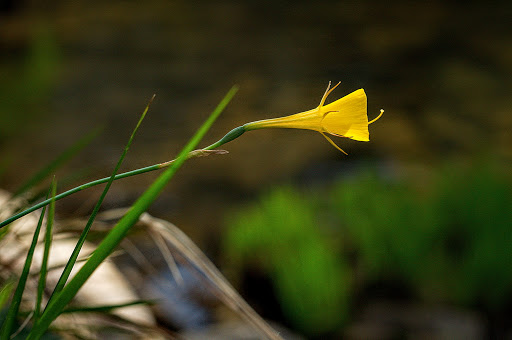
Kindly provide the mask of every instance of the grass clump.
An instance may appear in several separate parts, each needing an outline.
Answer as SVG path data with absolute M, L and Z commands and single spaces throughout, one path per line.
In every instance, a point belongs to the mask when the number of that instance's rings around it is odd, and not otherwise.
M 0 301 L 4 309 L 3 316 L 1 320 L 0 337 L 4 339 L 20 336 L 29 339 L 37 339 L 50 337 L 48 332 L 54 320 L 62 314 L 90 312 L 105 313 L 115 309 L 138 304 L 147 304 L 147 301 L 134 301 L 122 304 L 94 307 L 66 308 L 92 274 L 112 253 L 150 205 L 158 196 L 177 171 L 188 158 L 201 156 L 211 153 L 224 153 L 211 149 L 223 143 L 217 143 L 204 149 L 193 151 L 216 119 L 224 109 L 238 89 L 233 87 L 178 155 L 175 160 L 118 175 L 117 172 L 127 152 L 135 134 L 149 107 L 145 109 L 126 146 L 124 151 L 110 177 L 82 185 L 65 193 L 57 194 L 55 181 L 51 187 L 51 197 L 30 208 L 9 217 L 0 224 L 0 236 L 4 238 L 12 232 L 10 226 L 18 219 L 43 207 L 30 245 L 27 250 L 25 262 L 20 276 L 14 280 L 5 282 L 0 292 Z M 55 288 L 43 309 L 42 305 L 44 292 L 48 289 L 46 279 L 48 268 L 48 260 L 51 250 L 55 201 L 79 191 L 103 183 L 107 184 L 80 236 Z M 96 248 L 74 275 L 70 278 L 71 270 L 76 267 L 78 256 L 105 196 L 113 182 L 117 179 L 163 168 L 167 168 L 98 244 Z M 191 242 L 182 235 L 178 238 L 172 236 L 177 233 L 173 231 L 169 237 L 174 243 L 175 247 L 181 249 L 182 256 L 188 256 L 192 265 L 207 271 L 206 275 L 226 296 L 225 301 L 229 302 L 261 332 L 270 339 L 280 339 L 278 335 L 245 304 L 218 272 L 213 271 L 212 266 L 203 260 L 199 251 L 191 246 Z M 31 308 L 21 307 L 32 262 L 42 226 L 46 207 L 50 203 L 50 213 L 47 217 L 47 225 L 44 240 L 44 251 L 35 300 L 36 304 Z M 82 147 L 86 141 L 82 140 L 68 152 L 44 169 L 40 171 L 19 190 L 19 194 L 28 190 L 41 181 L 59 165 Z M 17 204 L 5 205 L 4 210 L 21 205 L 19 198 Z M 9 307 L 7 302 L 15 284 L 17 282 Z M 23 317 L 25 321 L 19 326 Z

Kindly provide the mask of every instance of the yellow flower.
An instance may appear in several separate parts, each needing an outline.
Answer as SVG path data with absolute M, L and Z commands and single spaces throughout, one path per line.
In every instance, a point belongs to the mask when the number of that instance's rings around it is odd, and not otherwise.
M 288 128 L 307 129 L 320 132 L 330 143 L 343 153 L 348 154 L 337 146 L 326 133 L 359 141 L 369 141 L 369 136 L 368 125 L 380 118 L 384 111 L 382 109 L 378 117 L 368 123 L 367 110 L 367 100 L 366 95 L 363 89 L 359 89 L 332 103 L 324 105 L 326 98 L 340 83 L 340 82 L 330 89 L 331 84 L 330 82 L 320 102 L 319 106 L 311 110 L 283 117 L 258 121 L 245 124 L 244 127 L 246 131 L 265 128 Z

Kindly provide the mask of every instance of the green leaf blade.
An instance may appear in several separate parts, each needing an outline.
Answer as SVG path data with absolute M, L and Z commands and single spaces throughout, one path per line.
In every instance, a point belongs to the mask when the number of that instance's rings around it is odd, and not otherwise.
M 53 227 L 55 212 L 55 199 L 57 183 L 56 185 L 55 177 L 52 182 L 51 191 L 51 198 L 52 200 L 49 206 L 46 231 L 45 234 L 45 241 L 44 246 L 43 257 L 41 265 L 40 274 L 37 291 L 36 302 L 34 313 L 34 320 L 37 320 L 40 314 L 40 311 L 42 299 L 46 285 L 46 281 L 48 270 L 48 262 L 50 251 L 53 235 Z
M 109 233 L 99 245 L 85 264 L 54 299 L 49 305 L 32 331 L 27 339 L 37 339 L 41 337 L 51 324 L 58 316 L 100 264 L 107 258 L 122 240 L 131 228 L 138 220 L 140 216 L 158 196 L 176 172 L 186 160 L 190 151 L 195 148 L 238 90 L 238 89 L 236 86 L 231 88 L 224 98 L 187 144 L 182 150 L 177 158 L 166 171 L 157 178 L 153 183 L 139 198 L 126 214 Z
M 92 225 L 107 194 L 126 155 L 141 124 L 144 119 L 155 96 L 153 95 L 142 114 L 133 130 L 131 135 L 108 181 L 87 222 L 67 263 L 60 277 L 49 301 L 48 304 L 50 304 L 55 295 L 62 290 L 69 277 L 74 266 Z
M 11 335 L 18 313 L 26 283 L 29 273 L 38 239 L 40 231 L 44 218 L 45 208 L 43 208 L 30 246 L 27 255 L 23 269 L 19 279 L 18 284 L 14 293 L 9 310 L 0 331 L 0 339 L 9 339 Z M 52 186 L 49 192 L 54 190 L 55 183 L 52 183 Z

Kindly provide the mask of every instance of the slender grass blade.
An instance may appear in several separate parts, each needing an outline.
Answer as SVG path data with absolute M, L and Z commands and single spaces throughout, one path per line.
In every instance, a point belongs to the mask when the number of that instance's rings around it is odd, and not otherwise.
M 42 261 L 41 266 L 36 299 L 36 303 L 34 311 L 34 320 L 37 320 L 40 314 L 40 311 L 42 299 L 46 285 L 46 281 L 48 270 L 48 262 L 52 240 L 53 234 L 53 225 L 55 213 L 55 201 L 56 189 L 57 185 L 54 178 L 52 182 L 51 191 L 51 196 L 52 200 L 49 206 L 48 213 L 47 223 L 45 235 L 45 239 L 43 257 Z
M 12 333 L 18 313 L 29 272 L 40 231 L 44 217 L 45 209 L 43 207 L 36 229 L 35 228 L 33 239 L 28 251 L 24 266 L 11 302 L 11 304 L 1 329 L 0 330 L 0 339 L 9 339 Z M 54 190 L 55 182 L 53 182 L 51 187 L 49 193 Z
M 55 297 L 49 304 L 27 339 L 38 339 L 44 334 L 50 325 L 72 299 L 98 266 L 106 259 L 119 244 L 131 228 L 138 220 L 140 216 L 158 196 L 177 171 L 186 160 L 189 152 L 193 150 L 204 136 L 216 119 L 224 109 L 237 91 L 237 87 L 233 86 L 209 117 L 182 150 L 174 163 L 152 183 L 152 184 L 139 198 L 126 214 L 103 240 L 98 246 L 92 255 L 84 265 L 62 290 Z
M 61 291 L 66 283 L 73 268 L 92 225 L 104 199 L 109 190 L 122 163 L 131 145 L 136 133 L 145 117 L 155 96 L 153 95 L 140 117 L 114 169 L 100 197 L 95 206 L 85 227 L 82 232 L 72 253 L 63 271 L 48 303 L 49 305 L 56 293 Z

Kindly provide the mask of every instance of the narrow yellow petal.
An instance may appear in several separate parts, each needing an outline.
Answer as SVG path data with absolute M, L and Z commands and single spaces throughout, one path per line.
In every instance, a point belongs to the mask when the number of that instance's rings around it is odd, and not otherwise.
M 323 133 L 321 133 L 329 142 L 330 143 L 337 149 L 346 155 L 348 155 L 348 154 L 332 141 L 332 139 L 328 137 L 328 136 Z
M 334 87 L 330 88 L 331 84 L 331 83 L 329 80 L 328 86 L 322 98 L 318 107 L 320 108 L 321 107 L 325 104 L 325 101 L 328 96 L 337 86 L 341 84 L 341 81 L 338 82 Z

